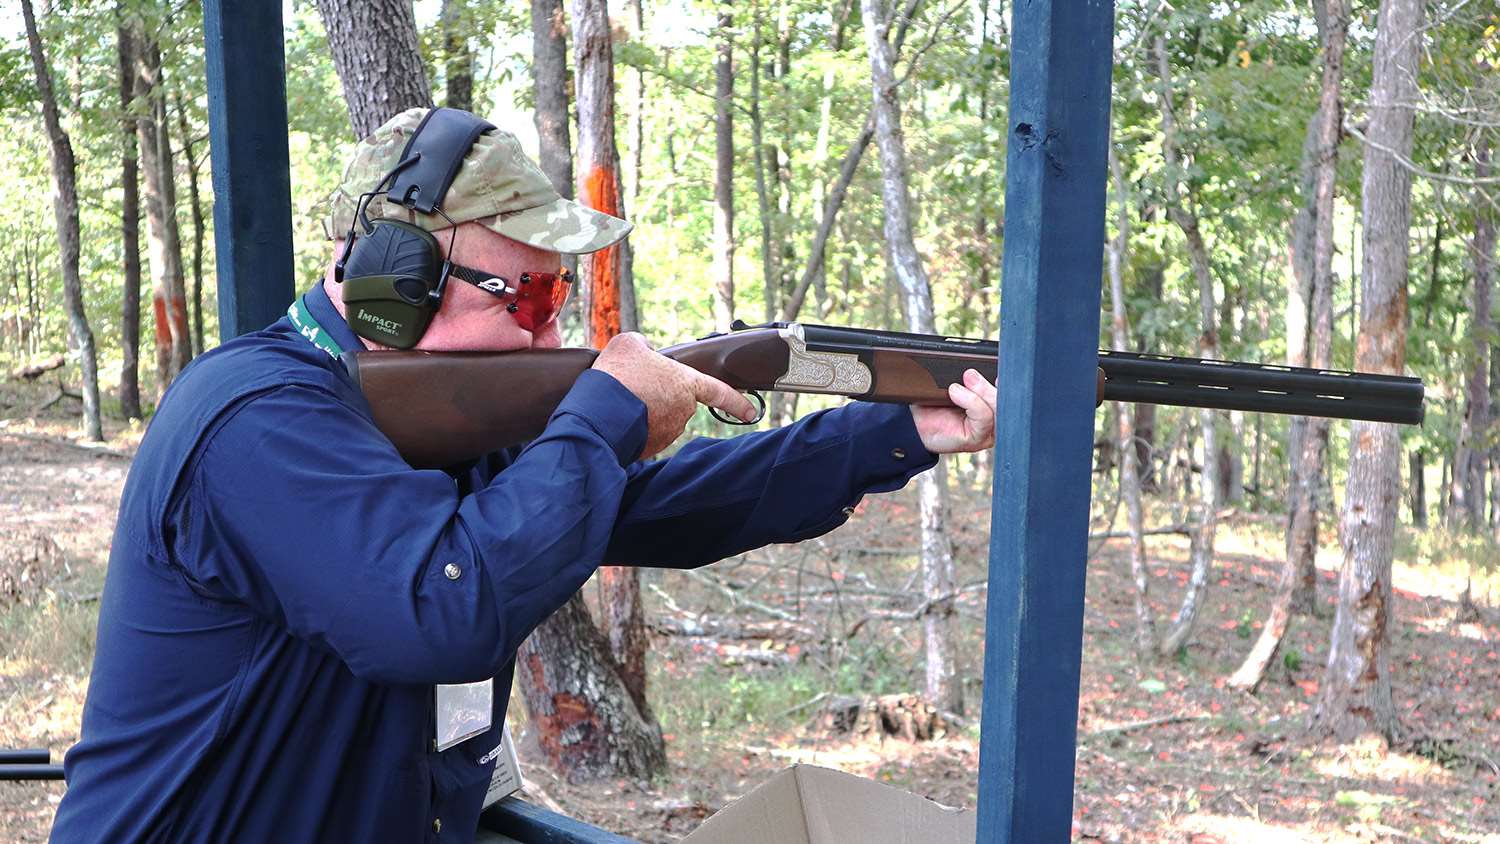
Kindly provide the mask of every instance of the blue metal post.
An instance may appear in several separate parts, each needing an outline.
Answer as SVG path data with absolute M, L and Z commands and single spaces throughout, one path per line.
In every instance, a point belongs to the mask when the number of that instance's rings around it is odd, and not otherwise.
M 564 815 L 558 814 L 512 796 L 503 799 L 482 814 L 480 821 L 481 841 L 485 841 L 484 831 L 498 833 L 510 840 L 532 844 L 638 844 L 635 840 L 606 831 Z
M 1032 0 L 1014 5 L 1001 312 L 996 467 L 989 570 L 978 826 L 979 842 L 1065 842 L 1070 838 L 1095 401 L 1113 30 L 1113 0 Z
M 203 8 L 214 209 L 217 280 L 221 340 L 259 329 L 281 317 L 294 295 L 292 234 L 282 3 L 272 1 L 203 0 Z

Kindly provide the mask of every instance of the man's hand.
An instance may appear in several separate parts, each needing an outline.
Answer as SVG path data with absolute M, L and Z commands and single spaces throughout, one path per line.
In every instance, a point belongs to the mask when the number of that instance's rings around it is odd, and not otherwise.
M 641 459 L 648 458 L 661 452 L 680 436 L 700 402 L 746 421 L 754 419 L 757 411 L 748 399 L 723 382 L 703 374 L 654 351 L 641 334 L 625 333 L 612 338 L 593 364 L 593 368 L 610 374 L 645 404 L 648 412 L 648 437 Z
M 957 407 L 938 407 L 912 406 L 911 410 L 918 433 L 924 446 L 933 453 L 974 452 L 989 448 L 994 445 L 996 388 L 974 369 L 968 369 L 963 376 L 963 384 L 949 385 L 949 396 Z

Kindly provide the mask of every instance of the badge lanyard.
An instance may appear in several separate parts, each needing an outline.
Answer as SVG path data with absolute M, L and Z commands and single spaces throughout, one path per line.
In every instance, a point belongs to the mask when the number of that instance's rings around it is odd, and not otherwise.
M 335 359 L 339 359 L 346 352 L 339 343 L 318 323 L 307 307 L 303 297 L 298 297 L 288 308 L 287 315 L 291 323 L 301 335 Z

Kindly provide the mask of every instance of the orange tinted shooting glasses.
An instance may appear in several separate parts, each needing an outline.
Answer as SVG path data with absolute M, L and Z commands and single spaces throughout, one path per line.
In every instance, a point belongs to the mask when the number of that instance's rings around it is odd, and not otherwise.
M 487 272 L 456 264 L 451 267 L 450 275 L 472 284 L 496 297 L 509 300 L 506 307 L 523 329 L 534 332 L 556 318 L 567 300 L 575 276 L 565 268 L 554 272 L 522 272 L 513 285 L 508 279 Z

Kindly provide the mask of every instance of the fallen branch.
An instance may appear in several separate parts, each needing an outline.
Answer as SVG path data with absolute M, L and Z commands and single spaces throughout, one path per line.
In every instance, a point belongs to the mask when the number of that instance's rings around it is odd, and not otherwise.
M 11 371 L 10 378 L 17 380 L 33 380 L 45 373 L 60 368 L 64 365 L 65 359 L 63 355 L 59 354 L 46 359 L 27 365 L 19 367 Z
M 1142 536 L 1174 534 L 1179 535 L 1190 536 L 1192 528 L 1187 525 L 1175 525 L 1142 531 Z M 1131 534 L 1127 531 L 1122 532 L 1116 531 L 1092 534 L 1088 537 L 1090 541 L 1105 539 L 1130 538 Z
M 816 704 L 829 697 L 830 693 L 825 691 L 818 694 L 808 700 L 775 714 L 771 716 L 771 720 L 782 718 L 793 714 Z
M 731 600 L 732 605 L 741 605 L 773 617 L 788 621 L 798 621 L 796 616 L 787 612 L 744 597 L 714 578 L 702 572 L 694 570 L 684 570 L 687 575 L 713 588 Z
M 736 622 L 712 618 L 689 619 L 668 617 L 653 619 L 649 626 L 657 633 L 672 636 L 718 638 L 736 640 L 796 639 L 814 636 L 810 626 L 783 621 L 765 622 Z
M 1085 738 L 1091 738 L 1109 735 L 1122 735 L 1126 733 L 1172 724 L 1206 720 L 1211 716 L 1201 715 L 1173 715 L 1138 721 L 1092 730 L 1085 734 Z
M 134 455 L 113 449 L 102 444 L 79 443 L 38 434 L 16 431 L 2 430 L 0 436 L 11 437 L 75 449 L 99 456 L 106 456 L 130 461 Z

